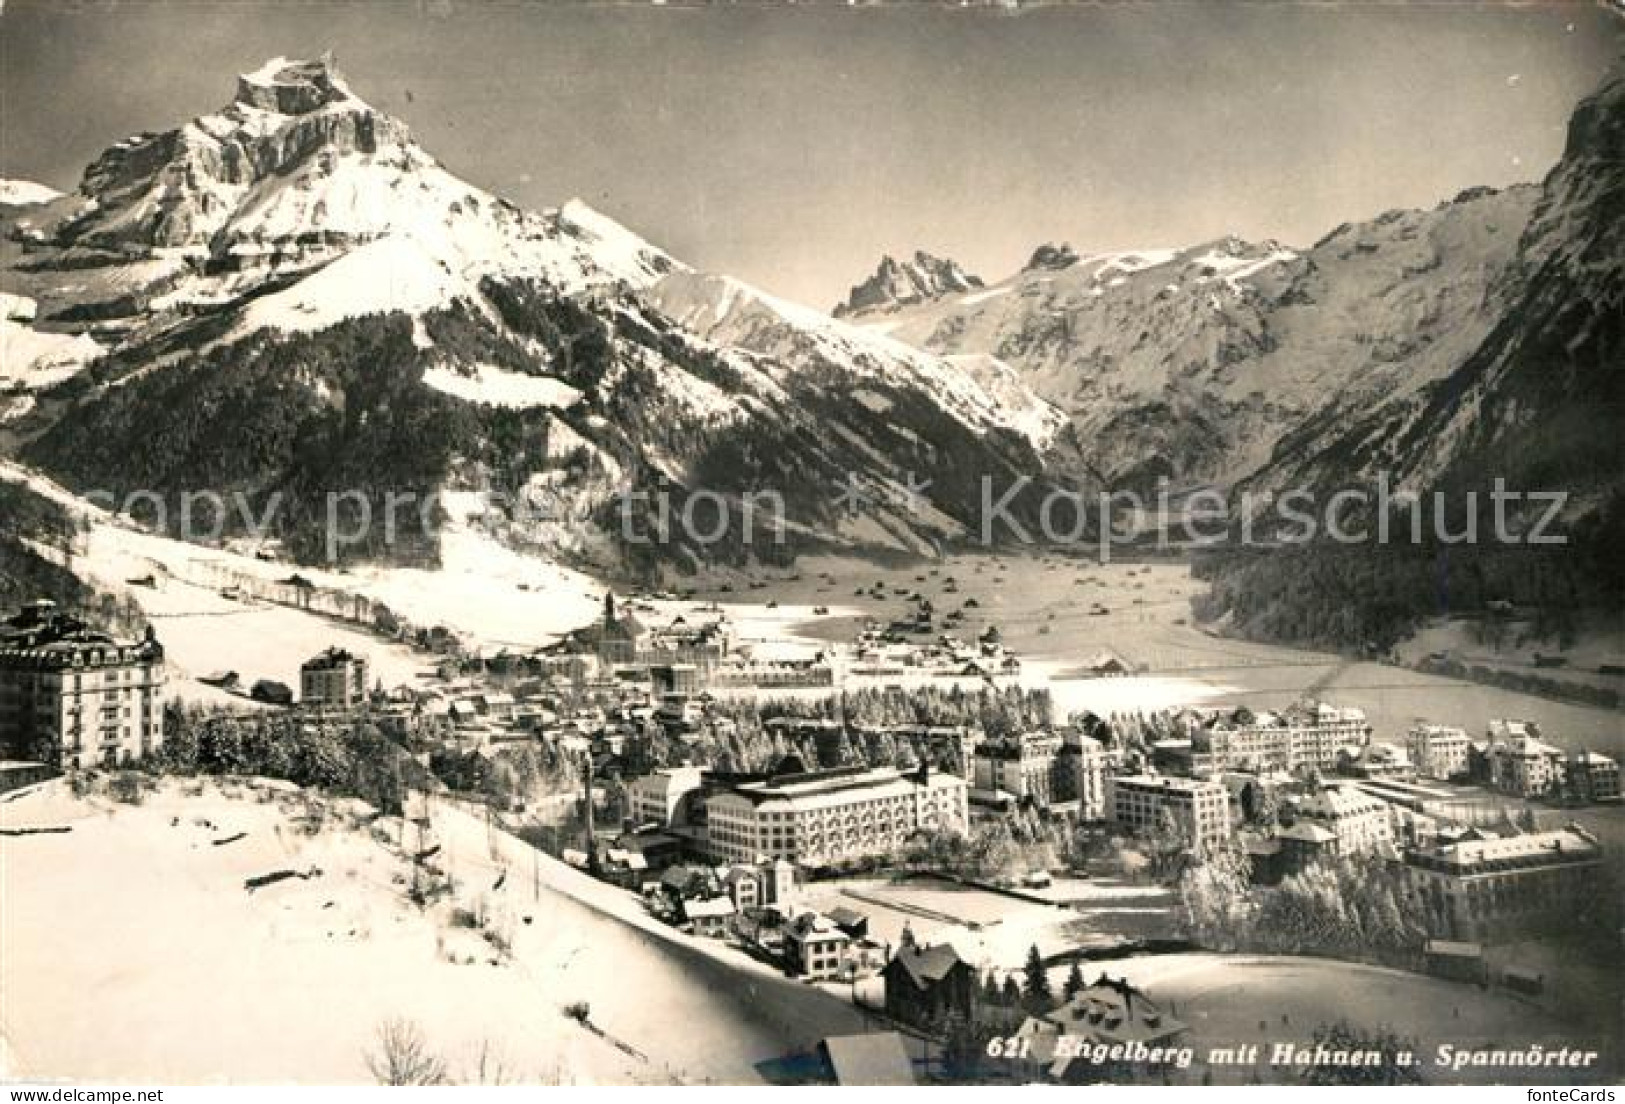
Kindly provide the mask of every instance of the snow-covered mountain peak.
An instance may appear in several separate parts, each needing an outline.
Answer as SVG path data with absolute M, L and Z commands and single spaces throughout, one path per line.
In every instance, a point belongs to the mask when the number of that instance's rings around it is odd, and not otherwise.
M 314 60 L 292 60 L 280 56 L 269 60 L 255 71 L 239 76 L 235 102 L 264 111 L 288 115 L 303 115 L 340 101 L 348 100 L 363 108 L 367 106 L 356 97 L 337 70 L 330 54 Z
M 1057 270 L 1068 268 L 1079 260 L 1079 255 L 1068 243 L 1045 243 L 1036 249 L 1024 267 L 1024 271 Z
M 983 280 L 965 271 L 957 262 L 917 250 L 912 258 L 900 261 L 890 255 L 884 255 L 876 270 L 868 279 L 852 288 L 847 299 L 834 308 L 834 316 L 841 317 L 891 310 L 983 287 Z
M 77 194 L 16 216 L 12 232 L 29 241 L 39 278 L 25 277 L 22 288 L 40 299 L 41 317 L 70 326 L 92 318 L 97 331 L 124 331 L 158 312 L 211 310 L 269 290 L 277 297 L 293 277 L 311 274 L 383 239 L 401 239 L 365 257 L 428 259 L 398 279 L 383 278 L 342 297 L 346 317 L 362 310 L 388 311 L 402 280 L 420 291 L 411 301 L 459 299 L 486 274 L 535 280 L 567 293 L 598 285 L 648 286 L 677 266 L 670 257 L 578 200 L 550 213 L 529 213 L 454 176 L 416 142 L 405 123 L 373 107 L 354 93 L 327 56 L 316 60 L 274 59 L 238 78 L 235 95 L 224 107 L 162 134 L 138 134 L 113 145 L 86 169 Z M 60 259 L 62 269 L 80 273 L 73 281 L 48 278 Z

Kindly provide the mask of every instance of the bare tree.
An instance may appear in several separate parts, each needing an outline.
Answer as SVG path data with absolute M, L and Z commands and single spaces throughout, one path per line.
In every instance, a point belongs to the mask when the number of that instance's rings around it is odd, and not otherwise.
M 513 1076 L 507 1065 L 505 1054 L 487 1038 L 482 1038 L 476 1051 L 475 1062 L 470 1080 L 474 1084 L 484 1086 L 501 1086 L 513 1083 Z
M 369 1070 L 380 1085 L 390 1086 L 428 1086 L 446 1084 L 446 1069 L 443 1061 L 430 1051 L 419 1027 L 413 1022 L 399 1018 L 393 1018 L 382 1023 L 378 1029 L 376 1050 L 368 1053 L 366 1059 Z

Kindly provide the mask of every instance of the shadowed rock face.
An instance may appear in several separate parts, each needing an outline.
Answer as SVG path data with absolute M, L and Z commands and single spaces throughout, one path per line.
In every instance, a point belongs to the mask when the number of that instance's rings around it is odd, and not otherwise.
M 280 63 L 282 59 L 271 63 L 259 73 L 240 76 L 235 101 L 266 111 L 291 115 L 306 114 L 338 99 L 346 98 L 349 94 L 338 78 L 329 56 L 317 60 Z
M 1058 270 L 1065 269 L 1078 262 L 1079 256 L 1069 244 L 1046 243 L 1036 248 L 1023 271 Z
M 250 189 L 274 177 L 294 175 L 310 159 L 362 154 L 405 168 L 432 161 L 416 147 L 404 123 L 377 111 L 354 95 L 328 60 L 285 62 L 279 59 L 258 72 L 240 77 L 234 99 L 220 110 L 167 133 L 137 135 L 110 148 L 86 169 L 75 204 L 45 234 L 58 246 L 127 251 L 131 248 L 214 249 L 222 244 L 214 238 Z
M 835 317 L 844 317 L 867 312 L 894 309 L 899 306 L 927 301 L 949 294 L 963 292 L 982 287 L 984 282 L 977 276 L 967 273 L 953 260 L 936 257 L 923 251 L 917 251 L 911 260 L 899 261 L 889 256 L 883 257 L 875 273 L 867 281 L 853 287 L 847 300 L 833 309 Z

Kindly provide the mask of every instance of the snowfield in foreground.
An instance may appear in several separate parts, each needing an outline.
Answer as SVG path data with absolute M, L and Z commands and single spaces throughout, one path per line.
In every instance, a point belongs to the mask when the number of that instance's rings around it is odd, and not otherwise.
M 0 917 L 0 983 L 6 994 L 2 1077 L 136 1082 L 366 1083 L 379 1025 L 392 1017 L 413 1021 L 455 1081 L 476 1081 L 482 1049 L 509 1081 L 597 1083 L 759 1081 L 754 1064 L 835 1034 L 859 1030 L 859 1014 L 835 999 L 657 924 L 625 893 L 577 874 L 447 803 L 435 803 L 423 846 L 441 845 L 434 861 L 455 881 L 454 897 L 420 909 L 407 900 L 411 865 L 400 853 L 401 823 L 358 802 L 321 799 L 264 779 L 166 783 L 139 806 L 73 796 L 62 781 L 0 803 L 2 827 L 71 827 L 71 832 L 0 837 L 8 893 Z M 512 943 L 506 956 L 479 931 L 452 922 L 453 908 L 484 911 L 487 929 Z M 244 880 L 282 870 L 305 873 L 250 892 Z M 565 1006 L 585 1000 L 596 1034 L 564 1015 Z

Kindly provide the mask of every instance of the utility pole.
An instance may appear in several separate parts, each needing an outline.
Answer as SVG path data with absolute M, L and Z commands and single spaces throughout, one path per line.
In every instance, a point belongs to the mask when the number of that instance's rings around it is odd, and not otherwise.
M 600 873 L 595 833 L 593 789 L 593 766 L 590 748 L 583 756 L 584 768 L 585 842 L 589 873 L 596 877 Z

